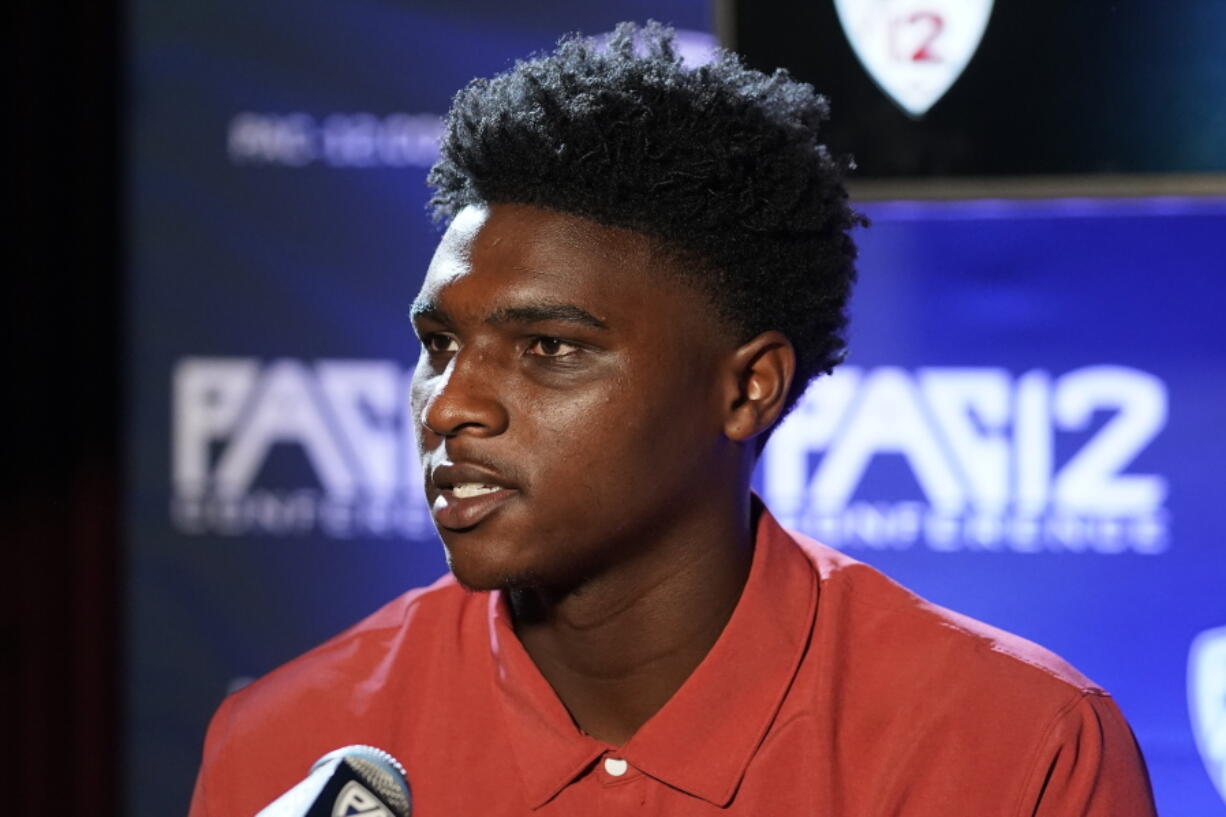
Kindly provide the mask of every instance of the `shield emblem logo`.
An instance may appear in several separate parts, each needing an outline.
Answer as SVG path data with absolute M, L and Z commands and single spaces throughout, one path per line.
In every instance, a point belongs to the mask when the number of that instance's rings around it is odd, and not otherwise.
M 899 107 L 914 118 L 920 118 L 945 94 L 963 72 L 982 39 L 992 10 L 993 0 L 835 0 L 836 11 L 844 31 L 855 53 L 873 79 Z
M 1210 776 L 1222 797 L 1226 802 L 1226 626 L 1200 633 L 1191 645 L 1188 670 L 1188 690 L 1189 708 L 1196 742 Z

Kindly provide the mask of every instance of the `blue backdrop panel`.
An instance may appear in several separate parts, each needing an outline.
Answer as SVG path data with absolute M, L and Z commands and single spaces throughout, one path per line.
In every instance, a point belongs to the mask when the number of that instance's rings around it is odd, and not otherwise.
M 538 3 L 527 9 L 479 2 L 227 3 L 135 3 L 133 10 L 129 223 L 130 257 L 127 814 L 152 817 L 184 811 L 207 718 L 226 691 L 317 643 L 406 589 L 431 581 L 446 568 L 422 504 L 403 399 L 417 347 L 405 314 L 439 235 L 426 218 L 424 176 L 450 95 L 472 77 L 497 71 L 569 30 L 606 31 L 619 19 L 664 19 L 681 27 L 692 52 L 710 41 L 706 3 Z M 816 386 L 769 447 L 755 484 L 782 516 L 936 600 L 1053 647 L 1118 696 L 1146 751 L 1164 812 L 1199 816 L 1221 813 L 1226 699 L 1226 560 L 1214 536 L 1226 370 L 1219 255 L 1226 246 L 1226 202 L 1150 201 L 866 205 L 875 224 L 860 235 L 863 255 L 849 366 Z
M 1052 647 L 1115 694 L 1136 730 L 1149 762 L 1162 813 L 1206 815 L 1222 812 L 1207 766 L 1222 785 L 1223 749 L 1209 750 L 1211 731 L 1221 747 L 1226 674 L 1221 651 L 1191 658 L 1193 639 L 1226 620 L 1226 553 L 1215 524 L 1226 444 L 1218 430 L 1226 416 L 1226 332 L 1218 315 L 1226 291 L 1219 272 L 1226 241 L 1226 202 L 1167 200 L 1130 201 L 977 202 L 956 204 L 879 204 L 865 207 L 875 224 L 861 235 L 861 280 L 854 303 L 852 351 L 847 368 L 818 383 L 769 445 L 758 476 L 768 502 L 800 528 L 880 568 L 929 598 Z M 1186 692 L 1198 684 L 1205 689 L 1199 711 Z M 1199 730 L 1206 757 L 1202 766 L 1194 737 Z

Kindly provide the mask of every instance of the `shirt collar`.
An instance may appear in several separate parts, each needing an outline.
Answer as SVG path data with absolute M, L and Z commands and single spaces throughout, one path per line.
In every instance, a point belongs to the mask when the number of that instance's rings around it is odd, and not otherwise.
M 514 633 L 510 612 L 503 593 L 494 591 L 489 598 L 489 631 L 495 683 L 512 749 L 523 783 L 529 806 L 535 810 L 549 801 L 597 759 L 608 747 L 601 742 L 582 733 L 574 724 L 564 706 L 539 671 Z
M 635 768 L 669 785 L 722 807 L 731 801 L 752 758 L 776 716 L 804 655 L 813 624 L 818 592 L 817 575 L 807 557 L 755 496 L 754 503 L 760 509 L 750 572 L 736 608 L 713 648 L 668 702 L 617 753 Z M 495 675 L 512 746 L 531 809 L 545 804 L 611 747 L 581 732 L 513 633 L 508 607 L 500 592 L 490 597 L 490 639 Z

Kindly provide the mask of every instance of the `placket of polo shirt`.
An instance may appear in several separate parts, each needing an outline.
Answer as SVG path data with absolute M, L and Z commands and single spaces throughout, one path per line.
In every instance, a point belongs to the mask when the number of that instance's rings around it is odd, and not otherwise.
M 620 815 L 633 814 L 645 805 L 648 793 L 647 788 L 658 783 L 634 767 L 615 749 L 610 749 L 593 767 L 589 775 L 600 784 L 598 799 L 598 806 L 592 813 L 602 815 Z

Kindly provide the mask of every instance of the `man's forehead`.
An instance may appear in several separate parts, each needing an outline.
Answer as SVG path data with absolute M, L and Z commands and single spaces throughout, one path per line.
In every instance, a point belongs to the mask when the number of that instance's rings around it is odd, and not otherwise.
M 473 244 L 481 228 L 490 216 L 488 208 L 476 206 L 467 206 L 455 216 L 442 237 L 430 261 L 422 287 L 422 296 L 429 290 L 441 287 L 467 272 L 470 266 Z
M 661 281 L 653 268 L 655 259 L 648 238 L 629 230 L 605 227 L 577 216 L 524 205 L 497 204 L 468 206 L 458 214 L 443 237 L 431 261 L 418 300 L 440 307 L 450 294 L 461 292 L 465 301 L 493 296 L 499 302 L 489 304 L 489 311 L 513 305 L 508 296 L 521 292 L 530 303 L 546 301 L 551 293 L 567 293 L 561 300 L 622 301 L 636 289 L 645 294 L 658 288 Z
M 633 257 L 647 259 L 655 256 L 655 241 L 646 234 L 632 229 L 602 224 L 572 213 L 524 204 L 499 202 L 490 204 L 475 204 L 467 206 L 456 215 L 440 242 L 436 255 L 470 258 L 474 252 L 514 249 L 530 252 L 534 250 L 576 255 L 614 263 Z
M 440 242 L 439 250 L 445 249 L 451 252 L 463 254 L 482 227 L 489 219 L 491 215 L 490 207 L 484 205 L 469 205 L 458 212 L 448 226 Z
M 549 298 L 515 297 L 510 302 L 489 304 L 484 313 L 475 315 L 467 314 L 463 317 L 475 317 L 482 322 L 495 326 L 509 324 L 526 324 L 550 322 L 574 324 L 604 331 L 610 328 L 606 318 L 600 317 L 577 304 Z M 448 324 L 455 323 L 457 319 L 449 311 L 446 305 L 428 297 L 419 296 L 412 306 L 411 315 L 414 319 L 426 318 Z M 468 308 L 464 313 L 472 313 L 474 309 Z

